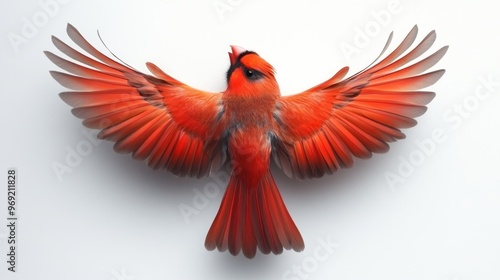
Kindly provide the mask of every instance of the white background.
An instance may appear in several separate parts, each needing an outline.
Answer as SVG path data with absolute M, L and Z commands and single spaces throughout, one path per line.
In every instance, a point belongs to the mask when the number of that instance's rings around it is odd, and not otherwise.
M 0 279 L 146 280 L 169 279 L 370 279 L 446 280 L 500 279 L 500 179 L 497 162 L 499 155 L 500 86 L 498 82 L 487 90 L 481 80 L 500 81 L 500 45 L 498 8 L 486 1 L 475 1 L 465 4 L 454 1 L 352 1 L 200 1 L 111 1 L 42 0 L 38 1 L 2 1 L 0 7 L 2 22 L 0 29 L 1 82 L 0 107 L 1 114 L 0 177 Z M 420 27 L 419 39 L 434 28 L 439 36 L 433 49 L 450 44 L 450 50 L 437 67 L 447 69 L 445 76 L 430 89 L 437 93 L 426 114 L 418 119 L 420 125 L 405 131 L 408 139 L 392 144 L 389 153 L 356 163 L 355 167 L 320 179 L 300 181 L 289 179 L 276 169 L 275 178 L 289 210 L 305 239 L 306 249 L 300 253 L 288 251 L 279 256 L 258 254 L 253 260 L 204 250 L 204 238 L 219 206 L 222 191 L 202 204 L 193 204 L 196 191 L 204 192 L 207 185 L 215 183 L 214 178 L 195 179 L 179 178 L 165 172 L 151 170 L 143 163 L 113 152 L 111 142 L 92 143 L 83 133 L 87 132 L 57 95 L 64 90 L 47 72 L 57 68 L 43 55 L 42 50 L 57 51 L 49 39 L 53 34 L 68 42 L 65 30 L 67 22 L 73 23 L 97 48 L 105 51 L 95 32 L 98 28 L 109 48 L 124 61 L 145 72 L 145 61 L 153 61 L 168 73 L 194 87 L 212 91 L 224 91 L 229 45 L 234 44 L 254 50 L 275 66 L 283 94 L 299 92 L 328 78 L 344 65 L 350 65 L 352 74 L 363 68 L 378 55 L 391 31 L 395 32 L 392 48 L 401 41 L 415 23 Z M 18 169 L 18 244 L 16 274 L 6 270 L 7 231 L 6 172 L 11 166 Z M 69 151 L 89 144 L 92 150 L 71 168 L 66 161 Z M 200 211 L 186 219 L 178 209 L 182 203 Z M 73 171 L 57 175 L 53 167 L 58 164 L 66 165 Z M 425 155 L 418 143 L 433 141 L 434 147 Z M 318 240 L 334 242 L 336 248 L 326 251 Z M 439 144 L 431 139 L 435 129 L 443 134 Z M 348 55 L 341 49 L 349 44 L 358 52 Z M 389 184 L 387 174 L 400 177 L 401 181 Z M 358 32 L 365 32 L 365 41 L 356 40 Z M 225 2 L 231 10 L 216 10 Z M 43 3 L 56 3 L 48 11 Z M 26 32 L 27 21 L 36 26 Z M 410 164 L 413 169 L 401 169 L 403 164 Z

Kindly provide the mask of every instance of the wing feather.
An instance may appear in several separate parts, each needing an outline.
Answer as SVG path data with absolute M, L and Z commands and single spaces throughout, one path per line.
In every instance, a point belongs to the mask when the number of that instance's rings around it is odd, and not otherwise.
M 369 67 L 343 80 L 349 68 L 344 67 L 330 79 L 302 93 L 290 96 L 284 96 L 279 100 L 274 114 L 277 123 L 274 133 L 276 139 L 273 142 L 273 158 L 287 175 L 299 178 L 319 177 L 343 167 L 353 166 L 353 157 L 368 158 L 374 153 L 383 153 L 389 150 L 388 143 L 406 137 L 399 129 L 413 127 L 417 122 L 413 119 L 427 112 L 426 106 L 434 97 L 436 93 L 420 90 L 435 83 L 441 78 L 445 71 L 439 70 L 424 73 L 436 64 L 445 54 L 448 47 L 443 47 L 419 61 L 413 62 L 429 50 L 437 38 L 434 30 L 426 36 L 411 50 L 419 29 L 415 26 L 397 47 L 388 55 L 375 64 L 387 49 L 392 39 L 392 33 L 378 58 Z
M 116 142 L 114 148 L 116 152 L 131 153 L 135 159 L 148 159 L 148 165 L 154 168 L 165 168 L 177 175 L 199 177 L 217 169 L 226 161 L 224 140 L 225 121 L 221 116 L 222 107 L 221 94 L 204 92 L 190 87 L 173 78 L 151 63 L 146 64 L 154 76 L 139 72 L 108 57 L 94 47 L 72 26 L 68 25 L 67 32 L 69 36 L 84 52 L 79 51 L 55 37 L 51 39 L 57 48 L 74 62 L 47 51 L 45 53 L 52 62 L 69 73 L 50 71 L 51 75 L 62 85 L 72 90 L 60 93 L 60 97 L 68 104 L 73 107 L 72 112 L 76 117 L 83 119 L 83 124 L 89 128 L 102 129 L 97 137 Z

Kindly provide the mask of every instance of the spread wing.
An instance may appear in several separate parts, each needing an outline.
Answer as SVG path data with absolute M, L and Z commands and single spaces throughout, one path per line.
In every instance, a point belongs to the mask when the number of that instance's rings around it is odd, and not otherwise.
M 117 152 L 130 153 L 137 159 L 148 159 L 148 164 L 153 168 L 165 168 L 177 175 L 200 177 L 218 168 L 225 162 L 226 156 L 222 139 L 224 127 L 223 110 L 220 94 L 207 93 L 190 87 L 169 76 L 152 63 L 147 63 L 147 67 L 154 75 L 144 74 L 109 58 L 96 49 L 72 26 L 68 24 L 67 31 L 69 36 L 87 55 L 74 49 L 55 37 L 52 38 L 55 46 L 62 52 L 80 64 L 72 62 L 47 51 L 45 53 L 51 61 L 71 74 L 51 71 L 51 75 L 62 85 L 74 91 L 62 92 L 59 96 L 73 108 L 72 112 L 76 117 L 84 119 L 83 124 L 87 127 L 101 130 L 97 137 L 116 142 L 114 148 Z
M 277 125 L 274 133 L 273 158 L 288 176 L 300 178 L 319 177 L 343 167 L 353 166 L 353 156 L 360 158 L 369 158 L 374 153 L 382 153 L 388 151 L 389 147 L 387 143 L 406 137 L 399 129 L 411 127 L 417 123 L 414 119 L 426 111 L 426 106 L 435 96 L 434 92 L 419 90 L 433 84 L 445 73 L 444 69 L 421 74 L 440 61 L 449 47 L 444 47 L 427 57 L 417 62 L 413 62 L 430 48 L 435 41 L 436 35 L 434 31 L 430 32 L 416 47 L 404 54 L 411 46 L 415 40 L 418 30 L 416 25 L 395 50 L 379 62 L 348 78 L 343 79 L 349 70 L 346 66 L 330 79 L 302 93 L 290 96 L 283 96 L 278 102 L 274 114 Z M 379 59 L 387 48 L 392 38 L 392 32 L 381 54 L 375 61 Z

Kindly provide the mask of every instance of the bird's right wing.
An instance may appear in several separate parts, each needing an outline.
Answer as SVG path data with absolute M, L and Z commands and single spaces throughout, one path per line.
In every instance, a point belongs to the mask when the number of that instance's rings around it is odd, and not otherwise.
M 278 102 L 274 114 L 277 126 L 274 132 L 273 155 L 277 163 L 287 175 L 299 178 L 319 177 L 327 173 L 331 173 L 342 167 L 350 167 L 353 163 L 353 156 L 360 158 L 368 158 L 374 153 L 386 152 L 389 148 L 387 143 L 406 137 L 399 129 L 416 125 L 414 118 L 423 114 L 426 110 L 425 105 L 433 99 L 435 93 L 419 90 L 435 83 L 444 74 L 444 70 L 423 73 L 444 57 L 448 47 L 443 47 L 431 55 L 415 63 L 409 64 L 428 50 L 435 41 L 436 36 L 433 30 L 413 49 L 404 54 L 412 46 L 417 34 L 416 25 L 397 48 L 378 63 L 348 78 L 343 79 L 349 70 L 346 66 L 330 79 L 302 93 L 290 96 L 283 96 Z M 391 34 L 382 54 L 386 50 L 392 38 Z
M 111 59 L 96 49 L 72 26 L 68 24 L 67 33 L 74 42 L 91 56 L 86 55 L 72 48 L 54 36 L 53 43 L 60 51 L 81 64 L 75 63 L 46 51 L 47 57 L 58 66 L 72 74 L 51 71 L 51 75 L 62 85 L 75 91 L 62 92 L 59 96 L 73 108 L 72 113 L 79 118 L 84 119 L 83 123 L 86 127 L 100 129 L 99 138 L 116 142 L 114 148 L 117 152 L 132 153 L 135 159 L 148 159 L 148 164 L 153 168 L 165 168 L 177 175 L 200 177 L 220 168 L 226 161 L 226 153 L 222 137 L 224 129 L 223 108 L 220 93 L 209 93 L 192 88 L 169 76 L 152 63 L 148 63 L 147 67 L 154 75 L 145 74 L 126 66 Z

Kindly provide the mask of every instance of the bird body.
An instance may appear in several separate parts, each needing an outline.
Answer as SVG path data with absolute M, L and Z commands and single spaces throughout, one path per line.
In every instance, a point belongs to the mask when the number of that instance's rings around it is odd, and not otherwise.
M 434 83 L 444 74 L 444 70 L 422 73 L 438 62 L 446 54 L 447 47 L 442 48 L 422 60 L 408 65 L 429 49 L 435 40 L 435 32 L 430 32 L 414 49 L 407 51 L 415 40 L 417 33 L 416 25 L 397 48 L 379 62 L 345 79 L 348 69 L 344 67 L 328 80 L 299 94 L 282 97 L 271 65 L 256 53 L 233 45 L 229 57 L 231 64 L 227 73 L 227 89 L 220 93 L 211 93 L 195 89 L 173 78 L 151 63 L 146 64 L 153 75 L 145 74 L 109 58 L 96 49 L 72 26 L 68 25 L 67 31 L 70 38 L 89 55 L 76 50 L 53 36 L 53 42 L 57 48 L 78 63 L 60 57 L 50 52 L 44 52 L 51 61 L 71 74 L 51 71 L 52 76 L 62 85 L 72 90 L 60 94 L 61 98 L 73 108 L 72 113 L 83 120 L 85 126 L 101 130 L 97 137 L 116 142 L 114 148 L 117 152 L 130 153 L 136 159 L 147 159 L 150 167 L 157 169 L 162 168 L 180 176 L 200 177 L 211 174 L 227 164 L 232 169 L 229 182 L 218 212 L 205 240 L 206 249 L 228 251 L 235 256 L 241 252 L 248 258 L 254 257 L 258 248 L 263 253 L 279 254 L 285 249 L 304 250 L 304 242 L 283 201 L 270 170 L 271 159 L 289 176 L 304 179 L 330 174 L 341 168 L 352 166 L 354 157 L 367 158 L 374 153 L 386 152 L 389 148 L 388 143 L 405 137 L 400 129 L 416 125 L 414 118 L 423 114 L 435 93 L 419 90 Z M 391 35 L 384 51 L 391 41 Z

